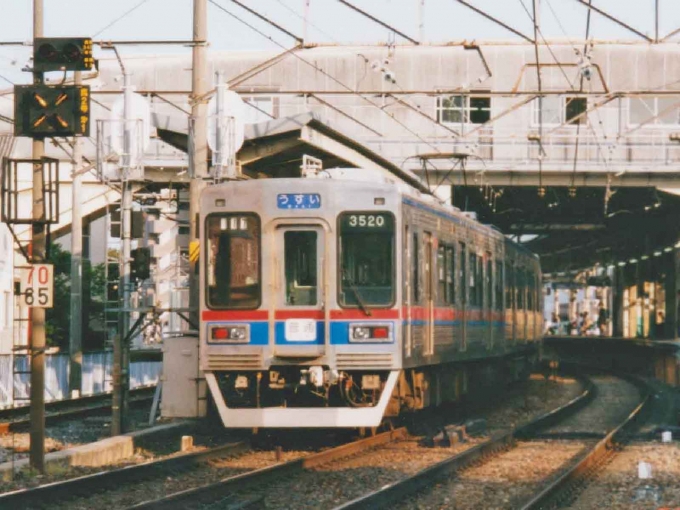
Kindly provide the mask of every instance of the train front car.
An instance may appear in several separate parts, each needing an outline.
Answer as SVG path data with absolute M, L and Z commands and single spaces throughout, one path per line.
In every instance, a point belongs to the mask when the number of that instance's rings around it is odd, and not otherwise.
M 399 375 L 400 361 L 399 285 L 397 268 L 400 262 L 398 215 L 400 200 L 396 187 L 372 182 L 354 182 L 331 179 L 263 179 L 210 186 L 201 196 L 201 366 L 224 425 L 231 428 L 288 427 L 373 427 L 381 424 Z

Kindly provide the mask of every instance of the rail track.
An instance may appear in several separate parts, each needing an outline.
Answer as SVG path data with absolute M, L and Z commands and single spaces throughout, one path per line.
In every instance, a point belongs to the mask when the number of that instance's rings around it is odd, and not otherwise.
M 79 417 L 105 410 L 111 408 L 111 394 L 104 394 L 50 402 L 46 404 L 46 424 L 51 424 L 61 420 Z M 20 407 L 0 410 L 0 435 L 25 430 L 31 425 L 27 407 Z M 144 387 L 130 391 L 130 404 L 133 405 L 152 400 L 155 387 Z
M 199 465 L 247 454 L 252 450 L 249 442 L 236 442 L 202 451 L 179 455 L 142 464 L 107 471 L 3 494 L 0 494 L 0 508 L 54 508 L 79 498 L 86 498 L 94 493 L 118 490 L 128 484 L 132 484 L 151 479 L 163 480 L 177 477 Z M 342 457 L 347 457 L 377 446 L 406 437 L 407 433 L 405 427 L 368 438 L 353 442 L 286 462 L 279 462 L 267 467 L 253 470 L 241 475 L 232 476 L 218 482 L 170 494 L 154 500 L 137 504 L 132 508 L 184 508 L 191 502 L 221 499 L 223 494 L 257 484 L 261 484 L 278 477 L 293 474 L 333 460 Z M 242 505 L 244 500 L 240 500 L 238 505 Z M 257 497 L 252 502 L 257 503 Z
M 533 494 L 529 500 L 522 498 L 523 503 L 505 501 L 506 507 L 529 509 L 551 508 L 555 501 L 562 501 L 574 492 L 575 485 L 583 482 L 583 476 L 592 475 L 594 467 L 602 464 L 608 456 L 612 454 L 614 444 L 634 422 L 642 417 L 641 411 L 647 406 L 649 399 L 643 381 L 635 380 L 635 384 L 644 396 L 643 400 L 625 420 L 619 423 L 607 434 L 559 431 L 551 434 L 542 434 L 541 431 L 552 428 L 559 429 L 559 424 L 570 420 L 589 404 L 597 405 L 597 387 L 589 380 L 587 388 L 581 396 L 558 409 L 510 432 L 494 437 L 483 443 L 392 484 L 337 507 L 336 510 L 387 508 L 427 491 L 434 485 L 464 469 L 493 462 L 500 455 L 513 449 L 521 439 L 527 450 L 559 449 L 558 443 L 547 443 L 533 442 L 534 438 L 548 437 L 554 440 L 567 442 L 561 448 L 567 451 L 561 457 L 563 465 L 551 468 L 546 479 L 539 481 L 540 492 Z M 522 470 L 521 463 L 516 463 L 512 468 Z M 454 491 L 450 496 L 452 501 L 457 499 Z M 438 490 L 445 491 L 443 487 L 438 486 Z M 593 438 L 605 437 L 598 441 Z
M 653 392 L 649 386 L 642 378 L 630 377 L 630 381 L 637 386 L 643 396 L 641 403 L 623 421 L 592 448 L 575 464 L 564 470 L 556 477 L 542 490 L 522 506 L 522 510 L 533 510 L 557 508 L 574 500 L 582 489 L 597 476 L 598 472 L 608 464 L 630 438 L 632 431 L 651 413 L 652 407 Z
M 242 442 L 235 442 L 202 451 L 185 454 L 140 464 L 93 474 L 21 490 L 0 494 L 0 508 L 39 508 L 53 506 L 57 503 L 80 497 L 85 497 L 94 492 L 115 489 L 123 485 L 155 477 L 163 477 L 189 469 L 196 465 L 208 462 L 213 459 L 219 459 L 241 454 L 250 450 L 249 444 Z
M 111 492 L 109 499 L 97 499 L 97 506 L 109 501 L 116 507 L 151 509 L 187 508 L 264 508 L 266 503 L 282 509 L 300 499 L 294 495 L 279 502 L 272 494 L 273 490 L 285 496 L 297 487 L 306 486 L 306 481 L 315 476 L 317 480 L 326 478 L 329 471 L 336 470 L 336 475 L 350 483 L 365 470 L 375 468 L 373 461 L 382 458 L 389 458 L 390 451 L 413 440 L 403 428 L 326 450 L 275 462 L 271 451 L 266 453 L 268 462 L 258 464 L 238 461 L 258 454 L 247 443 L 234 443 L 204 451 L 169 458 L 0 495 L 0 507 L 33 508 L 68 508 L 68 502 L 76 498 L 86 498 L 73 503 L 87 506 L 90 495 Z M 536 438 L 553 436 L 568 440 L 570 436 L 559 427 L 592 403 L 596 403 L 597 387 L 590 379 L 581 378 L 583 392 L 566 404 L 516 429 L 493 437 L 455 455 L 439 448 L 441 461 L 420 463 L 429 466 L 411 475 L 400 473 L 401 479 L 336 507 L 341 508 L 385 508 L 401 504 L 457 472 L 476 464 L 485 463 L 506 451 L 519 450 Z M 547 508 L 555 501 L 563 501 L 566 494 L 571 492 L 610 452 L 613 444 L 620 440 L 628 426 L 622 422 L 594 446 L 574 450 L 569 461 L 561 465 L 540 483 L 540 492 L 532 491 L 532 498 L 521 505 L 514 506 L 528 509 Z M 196 473 L 194 482 L 178 483 L 196 466 L 210 464 L 202 469 L 211 469 L 213 460 L 227 458 L 234 459 L 213 465 L 228 468 L 225 475 L 212 473 L 208 478 Z M 330 508 L 367 490 L 360 485 L 354 496 L 342 495 L 336 500 L 327 498 L 319 507 Z M 137 489 L 128 489 L 127 485 L 158 478 L 156 489 L 148 490 L 142 482 Z M 626 419 L 626 423 L 640 418 L 644 402 Z M 137 490 L 137 494 L 122 501 L 115 495 Z M 314 506 L 316 498 L 306 500 L 302 496 L 302 506 Z M 334 490 L 331 483 L 313 490 Z M 365 487 L 380 487 L 374 480 Z M 645 388 L 640 380 L 636 382 L 643 393 Z M 586 439 L 593 444 L 597 433 Z M 176 484 L 163 480 L 177 480 Z

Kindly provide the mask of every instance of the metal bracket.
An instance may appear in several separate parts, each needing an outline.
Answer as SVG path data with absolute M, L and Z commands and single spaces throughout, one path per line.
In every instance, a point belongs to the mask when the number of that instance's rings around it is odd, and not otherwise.
M 2 158 L 2 176 L 0 188 L 0 199 L 2 203 L 0 212 L 2 221 L 8 224 L 41 225 L 57 224 L 59 220 L 59 160 L 47 157 L 39 159 L 20 159 Z M 19 194 L 23 191 L 27 191 L 31 188 L 19 189 L 19 165 L 32 165 L 31 178 L 31 186 L 33 176 L 38 169 L 42 174 L 43 180 L 42 191 L 43 213 L 42 218 L 33 218 L 32 208 L 29 216 L 22 216 L 19 207 Z

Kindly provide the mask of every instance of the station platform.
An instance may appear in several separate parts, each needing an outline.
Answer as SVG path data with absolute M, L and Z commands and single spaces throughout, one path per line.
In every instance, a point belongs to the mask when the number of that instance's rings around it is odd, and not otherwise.
M 653 378 L 674 387 L 680 387 L 680 341 L 674 340 L 651 340 L 617 337 L 585 336 L 543 336 L 543 358 L 576 362 L 611 370 L 620 370 L 641 376 Z

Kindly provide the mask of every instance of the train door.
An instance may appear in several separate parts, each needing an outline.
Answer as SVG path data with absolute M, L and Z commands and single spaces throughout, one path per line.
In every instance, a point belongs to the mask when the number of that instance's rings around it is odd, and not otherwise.
M 415 290 L 414 285 L 417 285 L 417 278 L 413 278 L 413 266 L 417 267 L 417 254 L 415 251 L 417 248 L 417 236 L 414 232 L 412 239 L 410 235 L 409 226 L 406 224 L 404 232 L 404 253 L 406 253 L 403 276 L 405 284 L 404 287 L 405 315 L 405 329 L 404 333 L 405 343 L 405 356 L 410 357 L 412 353 L 413 341 L 412 308 L 415 295 Z
M 425 309 L 424 314 L 425 325 L 424 332 L 425 336 L 423 346 L 423 355 L 432 355 L 434 351 L 434 290 L 433 280 L 434 276 L 433 265 L 433 259 L 434 253 L 432 233 L 425 232 L 423 235 L 423 240 L 425 252 L 424 255 L 423 297 Z
M 461 338 L 460 343 L 462 352 L 467 349 L 467 290 L 468 286 L 467 269 L 467 251 L 465 242 L 460 242 L 460 254 L 459 258 L 460 262 L 460 277 L 459 281 L 460 297 L 460 310 Z
M 316 357 L 325 354 L 327 321 L 325 306 L 325 256 L 325 230 L 321 225 L 280 225 L 276 231 L 277 255 L 275 259 L 276 288 L 277 296 L 271 301 L 273 306 L 275 355 L 279 356 L 302 357 Z
M 517 301 L 516 270 L 515 264 L 511 262 L 508 267 L 507 280 L 507 307 L 509 315 L 507 319 L 510 325 L 509 332 L 509 337 L 511 345 L 515 346 L 517 339 L 517 310 L 516 305 Z

